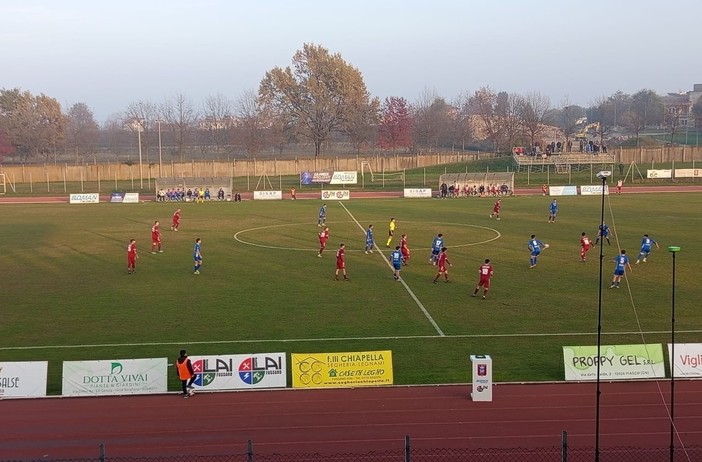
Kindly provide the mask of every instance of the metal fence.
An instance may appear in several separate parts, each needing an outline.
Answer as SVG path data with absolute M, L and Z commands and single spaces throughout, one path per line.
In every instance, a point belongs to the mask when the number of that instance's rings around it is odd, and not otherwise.
M 404 448 L 398 440 L 398 449 L 392 450 L 349 453 L 276 453 L 254 452 L 252 440 L 247 441 L 247 451 L 240 453 L 213 455 L 182 455 L 139 457 L 108 457 L 105 445 L 100 445 L 94 458 L 54 459 L 23 459 L 21 462 L 87 462 L 586 462 L 597 460 L 604 462 L 686 462 L 702 460 L 702 446 L 694 446 L 670 448 L 611 447 L 599 450 L 597 459 L 594 448 L 568 448 L 564 432 L 563 444 L 559 447 L 531 448 L 499 448 L 477 449 L 455 448 L 413 448 L 410 443 L 410 436 L 405 437 Z M 20 462 L 16 460 L 2 462 Z

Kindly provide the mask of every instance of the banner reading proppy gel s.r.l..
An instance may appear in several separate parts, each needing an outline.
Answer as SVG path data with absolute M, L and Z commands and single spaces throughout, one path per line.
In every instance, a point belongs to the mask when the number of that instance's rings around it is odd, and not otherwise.
M 663 348 L 661 344 L 640 344 L 638 345 L 601 345 L 599 358 L 597 352 L 597 346 L 563 346 L 563 353 L 565 372 L 565 380 L 577 381 L 590 380 L 596 380 L 598 363 L 600 368 L 600 379 L 614 380 L 660 378 L 665 377 L 665 372 Z

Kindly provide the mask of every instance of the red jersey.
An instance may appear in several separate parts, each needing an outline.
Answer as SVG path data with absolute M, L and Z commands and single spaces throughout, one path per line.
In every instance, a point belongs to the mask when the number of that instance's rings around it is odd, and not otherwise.
M 129 261 L 134 261 L 136 257 L 137 253 L 136 243 L 129 243 L 128 246 L 127 250 L 128 256 Z
M 336 257 L 337 269 L 341 269 L 345 268 L 345 260 L 344 262 L 345 255 L 345 249 L 343 248 L 339 248 L 336 253 Z
M 402 251 L 408 251 L 407 242 L 407 238 L 402 238 L 400 241 L 400 246 Z
M 501 205 L 501 201 L 500 203 L 499 201 L 495 203 L 493 209 L 493 213 L 499 213 L 500 211 Z
M 592 244 L 592 242 L 589 237 L 585 236 L 580 239 L 580 242 L 583 250 L 589 250 Z
M 180 213 L 179 211 L 175 211 L 173 215 L 173 224 L 178 224 L 180 220 Z
M 440 271 L 445 271 L 447 263 L 448 264 L 450 264 L 450 260 L 449 262 L 446 252 L 442 252 L 439 256 L 437 266 L 438 264 L 439 270 Z
M 479 270 L 480 280 L 482 282 L 491 280 L 490 279 L 490 278 L 493 274 L 493 267 L 489 264 L 484 264 L 480 266 Z
M 319 234 L 319 240 L 321 244 L 325 244 L 329 237 L 329 231 L 327 230 L 322 230 Z
M 160 233 L 159 226 L 155 224 L 152 228 L 151 232 L 152 236 L 152 242 L 160 242 Z

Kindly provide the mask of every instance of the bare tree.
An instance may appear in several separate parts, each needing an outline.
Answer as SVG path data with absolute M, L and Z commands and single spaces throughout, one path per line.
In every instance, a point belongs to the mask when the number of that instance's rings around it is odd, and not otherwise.
M 367 102 L 363 101 L 359 102 L 350 108 L 347 122 L 344 130 L 357 154 L 365 146 L 376 144 L 377 136 L 377 128 L 379 121 L 380 102 L 378 98 L 372 98 Z
M 146 156 L 148 162 L 148 157 L 150 142 L 149 137 L 155 125 L 159 113 L 156 105 L 147 101 L 137 101 L 129 104 L 125 112 L 125 118 L 123 125 L 135 134 L 140 130 L 141 147 Z
M 99 126 L 95 120 L 92 112 L 85 103 L 77 103 L 70 107 L 67 113 L 66 148 L 72 151 L 75 156 L 76 163 L 89 152 L 94 151 L 96 145 L 99 139 Z
M 211 144 L 215 146 L 217 153 L 225 151 L 229 154 L 232 136 L 232 129 L 235 123 L 233 115 L 233 104 L 230 99 L 221 94 L 216 94 L 208 97 L 203 104 L 202 117 L 200 124 L 199 131 L 206 135 L 204 140 L 205 144 Z
M 451 106 L 433 90 L 427 90 L 426 88 L 414 106 L 414 122 L 413 129 L 415 144 L 426 147 L 431 150 L 437 148 L 445 142 L 451 126 L 455 109 Z
M 175 144 L 175 153 L 181 162 L 185 160 L 186 147 L 191 140 L 192 136 L 198 116 L 192 104 L 183 94 L 179 93 L 164 102 L 160 107 L 160 115 L 167 125 Z
M 501 125 L 501 120 L 496 116 L 497 96 L 489 87 L 482 87 L 471 96 L 468 102 L 468 109 L 470 114 L 478 119 L 479 133 L 491 142 L 494 151 L 499 153 L 500 139 L 503 134 L 503 128 Z
M 238 130 L 241 134 L 241 139 L 248 156 L 252 157 L 257 155 L 263 149 L 266 120 L 264 112 L 257 95 L 253 90 L 247 90 L 242 93 L 237 102 Z
M 503 92 L 499 92 L 496 97 L 495 116 L 498 124 L 501 128 L 500 142 L 504 144 L 507 148 L 511 148 L 521 143 L 524 131 L 521 120 L 518 113 L 522 103 L 522 97 L 516 94 Z
M 537 92 L 532 92 L 525 95 L 520 101 L 519 114 L 521 122 L 527 135 L 530 139 L 531 145 L 534 145 L 538 136 L 546 129 L 547 123 L 547 117 L 551 108 L 549 98 Z

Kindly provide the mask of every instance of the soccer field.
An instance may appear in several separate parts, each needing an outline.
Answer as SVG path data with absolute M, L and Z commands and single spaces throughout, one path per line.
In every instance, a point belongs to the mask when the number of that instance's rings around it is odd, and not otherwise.
M 181 347 L 196 355 L 283 351 L 295 353 L 392 349 L 396 384 L 453 383 L 470 381 L 469 354 L 489 354 L 493 357 L 495 381 L 563 380 L 562 345 L 595 345 L 597 324 L 599 249 L 590 250 L 586 264 L 579 261 L 580 235 L 584 230 L 594 239 L 600 218 L 600 197 L 559 197 L 560 210 L 556 224 L 547 224 L 549 196 L 504 197 L 501 221 L 488 218 L 495 199 L 359 200 L 328 203 L 329 244 L 322 258 L 318 258 L 317 214 L 322 201 L 257 201 L 192 204 L 3 205 L 0 236 L 3 247 L 2 305 L 0 360 L 49 360 L 49 393 L 60 393 L 61 361 L 73 360 L 176 356 Z M 606 198 L 606 220 L 613 230 L 612 246 L 604 245 L 603 343 L 665 342 L 670 338 L 671 260 L 667 245 L 682 246 L 677 258 L 676 341 L 699 342 L 702 335 L 702 315 L 697 308 L 702 297 L 697 256 L 701 255 L 702 194 L 633 194 Z M 635 259 L 644 232 L 661 245 L 646 262 L 636 266 L 620 290 L 608 290 L 618 244 Z M 399 282 L 393 280 L 385 246 L 389 217 L 398 219 L 394 244 L 406 232 L 412 257 Z M 443 233 L 449 250 L 451 284 L 431 284 L 437 268 L 428 264 L 429 246 L 436 233 Z M 496 271 L 488 300 L 470 297 L 483 259 L 490 258 Z M 334 281 L 335 251 L 341 241 L 346 244 L 349 282 Z M 550 245 L 535 268 L 529 269 L 527 242 L 531 233 Z M 164 254 L 150 254 L 150 227 L 156 219 L 161 221 Z M 126 273 L 126 245 L 134 237 L 139 250 L 136 275 Z M 200 275 L 192 275 L 192 248 L 196 237 L 201 237 L 204 260 Z M 363 253 L 365 230 L 372 222 L 380 252 Z M 183 208 L 180 232 L 169 231 L 172 212 L 178 207 Z M 176 389 L 175 376 L 169 388 Z

